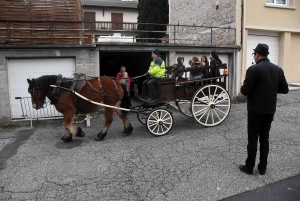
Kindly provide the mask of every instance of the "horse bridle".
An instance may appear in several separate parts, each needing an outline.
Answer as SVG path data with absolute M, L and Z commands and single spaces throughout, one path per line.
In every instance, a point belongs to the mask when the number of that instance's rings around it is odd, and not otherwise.
M 31 89 L 30 87 L 28 91 L 31 95 L 33 101 L 36 105 L 37 108 L 35 109 L 45 108 L 41 106 L 45 105 L 43 104 L 42 103 L 40 108 L 39 106 L 41 105 L 37 103 L 37 100 L 41 97 L 42 93 L 40 88 L 32 85 Z M 34 95 L 35 93 L 34 92 L 35 90 L 33 89 L 37 89 L 39 92 L 37 97 L 35 100 Z

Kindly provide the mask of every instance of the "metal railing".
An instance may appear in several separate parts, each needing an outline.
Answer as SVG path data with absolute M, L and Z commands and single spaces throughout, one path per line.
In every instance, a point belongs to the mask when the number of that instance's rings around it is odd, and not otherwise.
M 139 42 L 146 43 L 150 42 L 161 43 L 170 43 L 182 45 L 188 44 L 195 45 L 235 45 L 236 41 L 236 29 L 231 27 L 209 27 L 203 26 L 181 25 L 164 24 L 144 23 L 107 22 L 99 21 L 27 21 L 5 20 L 0 20 L 0 44 L 71 44 L 75 45 L 97 43 L 99 36 L 109 38 L 106 42 L 115 42 L 110 40 L 115 33 L 119 33 L 121 35 L 119 39 L 126 37 L 132 37 L 132 40 L 116 41 L 117 42 L 137 43 Z M 139 26 L 144 28 L 138 30 Z M 101 44 L 106 41 L 101 40 Z M 150 30 L 158 30 L 156 31 L 148 31 Z
M 54 105 L 50 105 L 47 97 L 46 100 L 47 103 L 45 107 L 38 110 L 34 109 L 32 106 L 31 97 L 15 97 L 16 100 L 20 100 L 20 104 L 22 112 L 22 118 L 30 120 L 31 127 L 31 129 L 33 125 L 32 121 L 35 120 L 41 120 L 58 119 L 62 119 L 63 115 L 57 111 Z M 86 122 L 86 127 L 90 127 L 90 119 L 97 117 L 93 114 L 82 114 L 73 117 L 73 124 L 82 124 L 80 123 Z M 79 118 L 79 117 L 83 117 L 79 120 L 75 120 Z
M 15 97 L 15 99 L 20 100 L 20 103 L 22 111 L 22 117 L 31 121 L 31 128 L 32 126 L 32 120 L 35 119 L 58 119 L 63 118 L 62 114 L 58 112 L 54 106 L 49 104 L 48 103 L 45 107 L 38 110 L 34 109 L 32 106 L 31 97 Z M 45 100 L 48 101 L 50 100 Z

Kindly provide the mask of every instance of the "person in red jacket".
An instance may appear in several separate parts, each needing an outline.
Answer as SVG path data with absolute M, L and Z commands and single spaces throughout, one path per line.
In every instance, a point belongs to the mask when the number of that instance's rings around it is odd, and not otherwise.
M 130 78 L 127 72 L 126 73 L 126 68 L 125 66 L 121 66 L 120 71 L 121 72 L 118 72 L 116 77 L 116 81 L 119 81 L 120 83 L 125 85 L 129 96 L 130 94 Z

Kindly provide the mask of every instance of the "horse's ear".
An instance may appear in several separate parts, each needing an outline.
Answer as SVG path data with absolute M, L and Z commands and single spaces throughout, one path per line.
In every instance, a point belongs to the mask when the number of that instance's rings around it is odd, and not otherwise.
M 28 78 L 27 80 L 28 84 L 31 84 L 31 82 Z

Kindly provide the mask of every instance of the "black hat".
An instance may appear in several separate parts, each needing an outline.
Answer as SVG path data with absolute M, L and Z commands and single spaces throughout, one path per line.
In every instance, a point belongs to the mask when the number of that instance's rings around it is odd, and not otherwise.
M 261 55 L 266 56 L 270 53 L 268 51 L 269 49 L 268 45 L 260 43 L 259 43 L 255 49 L 253 49 L 254 51 Z

